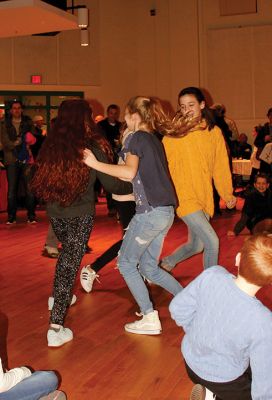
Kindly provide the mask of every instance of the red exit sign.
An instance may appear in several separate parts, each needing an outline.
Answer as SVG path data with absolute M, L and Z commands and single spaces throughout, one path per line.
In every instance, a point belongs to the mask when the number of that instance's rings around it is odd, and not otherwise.
M 31 83 L 34 84 L 41 84 L 42 82 L 42 76 L 40 75 L 31 75 Z

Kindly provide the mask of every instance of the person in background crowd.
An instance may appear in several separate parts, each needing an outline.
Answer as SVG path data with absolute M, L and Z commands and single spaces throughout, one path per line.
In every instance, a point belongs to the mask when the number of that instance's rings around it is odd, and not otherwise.
M 3 168 L 4 168 L 4 158 L 3 147 L 1 137 L 1 128 L 0 130 L 0 169 Z
M 260 171 L 267 174 L 268 176 L 272 178 L 272 142 L 269 142 L 268 144 L 267 142 L 259 156 L 260 164 Z
M 44 119 L 41 115 L 37 115 L 33 117 L 34 127 L 34 135 L 36 139 L 36 143 L 33 145 L 31 147 L 32 154 L 34 158 L 35 161 L 37 157 L 41 147 L 46 137 L 46 131 L 44 128 Z
M 256 126 L 254 129 L 256 133 L 256 137 L 254 142 L 254 146 L 257 147 L 256 158 L 260 163 L 260 169 L 259 167 L 260 172 L 266 173 L 267 174 L 271 176 L 272 174 L 272 163 L 267 163 L 267 160 L 260 156 L 264 150 L 265 146 L 272 142 L 272 108 L 268 108 L 267 114 L 268 122 L 267 122 L 263 125 Z
M 102 130 L 106 138 L 109 142 L 113 150 L 116 149 L 116 146 L 119 140 L 120 135 L 121 123 L 119 120 L 120 114 L 120 108 L 117 104 L 112 104 L 107 107 L 107 117 L 102 120 L 103 121 L 98 122 L 98 125 Z
M 114 162 L 116 163 L 118 159 L 117 153 L 119 149 L 119 143 L 121 124 L 119 120 L 120 114 L 120 107 L 115 104 L 110 104 L 107 108 L 107 117 L 98 123 L 98 126 L 102 131 L 106 138 L 110 144 L 114 155 Z M 113 202 L 111 193 L 106 192 L 107 205 L 108 211 L 108 216 L 113 218 L 116 214 L 116 211 L 114 207 L 114 203 Z
M 221 104 L 214 104 L 211 108 L 215 109 L 215 107 L 224 119 L 227 124 L 229 129 L 231 133 L 231 139 L 233 140 L 237 140 L 239 135 L 239 132 L 236 124 L 234 120 L 226 116 L 226 109 L 225 105 Z
M 36 223 L 35 206 L 35 199 L 33 195 L 29 190 L 28 184 L 29 178 L 29 165 L 32 161 L 33 157 L 29 146 L 35 143 L 35 137 L 33 141 L 34 129 L 32 121 L 28 116 L 23 115 L 22 104 L 19 100 L 14 100 L 11 104 L 10 111 L 5 120 L 0 122 L 1 137 L 4 155 L 4 162 L 6 169 L 8 184 L 8 217 L 7 224 L 12 224 L 16 223 L 17 203 L 17 193 L 19 182 L 19 178 L 23 180 L 25 191 L 25 202 L 27 210 L 28 222 L 31 223 Z
M 272 194 L 270 188 L 269 190 L 270 182 L 268 176 L 263 173 L 260 173 L 255 176 L 254 181 L 254 187 L 253 191 L 249 192 L 246 196 L 240 220 L 236 224 L 233 231 L 228 231 L 228 236 L 239 235 L 246 226 L 251 233 L 257 223 L 265 219 L 272 219 Z
M 233 147 L 232 156 L 236 158 L 240 158 L 249 160 L 251 157 L 252 150 L 252 146 L 251 145 L 247 143 L 248 139 L 247 135 L 245 133 L 241 133 L 236 141 L 233 142 Z
M 253 185 L 254 183 L 255 176 L 256 176 L 260 169 L 260 161 L 257 157 L 258 148 L 254 145 L 253 144 L 253 149 L 250 160 L 251 160 L 252 169 L 249 182 L 249 185 Z M 252 134 L 253 138 L 256 138 L 258 133 L 254 127 Z
M 212 110 L 215 123 L 220 129 L 224 137 L 227 149 L 228 154 L 230 159 L 230 165 L 231 167 L 232 146 L 232 140 L 231 142 L 232 136 L 232 132 L 229 127 L 225 119 L 225 107 L 221 104 L 214 104 L 209 108 Z
M 215 125 L 219 127 L 224 137 L 225 141 L 226 148 L 228 155 L 230 171 L 232 172 L 232 155 L 233 151 L 232 132 L 229 126 L 226 121 L 225 112 L 226 112 L 225 107 L 223 104 L 214 104 L 209 108 L 212 110 L 215 123 Z M 215 214 L 217 215 L 221 215 L 222 213 L 220 207 L 220 196 L 213 182 L 213 192 L 214 202 Z
M 266 144 L 272 141 L 272 108 L 269 108 L 267 114 L 268 121 L 264 125 L 260 125 L 255 127 L 255 131 L 257 132 L 257 135 L 255 139 L 254 144 L 258 149 L 257 155 L 257 159 Z

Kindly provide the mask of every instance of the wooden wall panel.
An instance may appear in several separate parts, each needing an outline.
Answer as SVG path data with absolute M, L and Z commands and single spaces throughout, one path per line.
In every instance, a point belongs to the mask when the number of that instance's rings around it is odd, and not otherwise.
M 1 56 L 0 69 L 0 84 L 7 84 L 12 82 L 12 39 L 8 38 L 4 39 L 0 39 L 0 52 Z
M 68 31 L 60 33 L 59 65 L 60 76 L 59 77 L 59 83 L 63 85 L 69 84 L 74 85 L 96 85 L 99 81 L 99 75 L 97 54 L 91 51 L 92 44 L 86 47 L 82 47 L 80 44 L 80 30 L 76 31 Z M 93 42 L 93 38 L 88 39 Z
M 14 40 L 14 84 L 30 84 L 30 75 L 35 74 L 42 74 L 42 84 L 57 84 L 57 37 L 41 36 L 37 37 L 30 36 L 26 37 L 19 37 Z
M 223 16 L 227 16 L 244 14 L 255 13 L 257 12 L 257 0 L 220 0 L 220 15 Z
M 89 9 L 89 25 L 88 29 L 89 33 L 89 46 L 83 48 L 80 44 L 80 30 L 68 31 L 62 32 L 59 36 L 59 85 L 79 85 L 94 86 L 101 85 L 100 68 L 100 33 L 99 28 L 100 24 L 99 13 L 99 0 L 85 0 L 84 3 Z M 82 4 L 82 2 L 77 2 L 74 4 Z
M 221 29 L 208 31 L 207 54 L 207 64 L 208 86 L 214 102 L 225 103 L 229 114 L 236 118 L 243 119 L 253 114 L 252 85 L 251 44 L 251 28 L 243 28 L 239 29 Z
M 254 82 L 255 104 L 255 118 L 265 118 L 268 108 L 272 107 L 271 82 L 272 54 L 272 25 L 268 26 L 254 27 L 253 36 L 253 51 L 252 60 L 254 68 Z

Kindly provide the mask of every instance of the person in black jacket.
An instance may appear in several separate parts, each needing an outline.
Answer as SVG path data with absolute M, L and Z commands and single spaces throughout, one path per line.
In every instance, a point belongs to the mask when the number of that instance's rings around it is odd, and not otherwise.
M 117 152 L 118 154 L 120 144 L 119 142 L 120 134 L 120 130 L 122 125 L 119 120 L 120 112 L 120 107 L 115 104 L 110 104 L 107 108 L 107 117 L 101 121 L 97 123 L 98 126 L 110 144 L 114 155 L 114 162 L 117 163 L 118 157 Z M 108 216 L 113 218 L 116 214 L 116 211 L 112 197 L 111 193 L 106 191 L 106 196 L 108 212 Z
M 2 143 L 4 156 L 4 162 L 6 169 L 8 185 L 8 217 L 7 224 L 12 224 L 16 223 L 17 203 L 17 195 L 19 180 L 22 179 L 24 185 L 26 197 L 25 200 L 27 210 L 28 220 L 29 223 L 36 223 L 35 208 L 35 198 L 30 192 L 28 186 L 28 177 L 29 167 L 28 162 L 31 157 L 30 150 L 26 140 L 27 134 L 34 134 L 34 127 L 30 117 L 23 115 L 22 103 L 15 99 L 11 104 L 10 110 L 5 120 L 1 122 L 0 126 Z
M 31 187 L 36 196 L 46 202 L 47 210 L 53 229 L 59 241 L 62 245 L 62 252 L 58 258 L 54 281 L 53 294 L 54 304 L 51 312 L 50 325 L 47 333 L 48 347 L 58 347 L 73 339 L 73 332 L 68 328 L 64 328 L 64 321 L 67 309 L 72 300 L 72 292 L 77 273 L 93 226 L 95 207 L 95 200 L 94 185 L 97 177 L 107 190 L 119 194 L 128 194 L 132 192 L 132 186 L 129 182 L 125 182 L 89 168 L 83 162 L 83 152 L 86 147 L 90 149 L 101 162 L 108 162 L 112 155 L 108 142 L 98 134 L 95 124 L 91 116 L 91 110 L 88 103 L 84 100 L 67 100 L 61 103 L 56 121 L 41 149 L 35 167 Z
M 244 133 L 240 133 L 242 134 L 239 134 L 238 140 L 233 142 L 233 151 L 232 153 L 233 157 L 240 159 L 239 158 L 250 160 L 252 151 L 252 147 L 251 145 L 247 143 L 248 139 L 247 135 Z
M 263 148 L 268 141 L 269 143 L 272 139 L 272 108 L 269 108 L 267 113 L 267 117 L 269 121 L 267 122 L 262 126 L 255 127 L 257 134 L 254 144 L 257 148 Z
M 241 218 L 236 224 L 233 231 L 228 231 L 228 236 L 238 235 L 246 226 L 252 234 L 252 232 L 256 224 L 263 220 L 272 218 L 272 194 L 269 188 L 269 179 L 267 175 L 263 173 L 255 175 L 254 188 L 252 192 L 247 195 L 242 211 Z

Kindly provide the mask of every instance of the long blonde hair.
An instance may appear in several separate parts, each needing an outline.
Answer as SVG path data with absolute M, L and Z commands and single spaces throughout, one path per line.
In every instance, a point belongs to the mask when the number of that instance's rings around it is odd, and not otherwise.
M 177 113 L 173 120 L 164 112 L 160 100 L 155 97 L 137 96 L 130 99 L 126 107 L 129 113 L 132 114 L 136 113 L 141 117 L 141 122 L 139 127 L 144 129 L 149 132 L 157 132 L 163 135 L 173 137 L 179 137 L 184 136 L 194 127 L 199 123 L 199 120 L 197 121 L 184 116 L 180 113 Z

